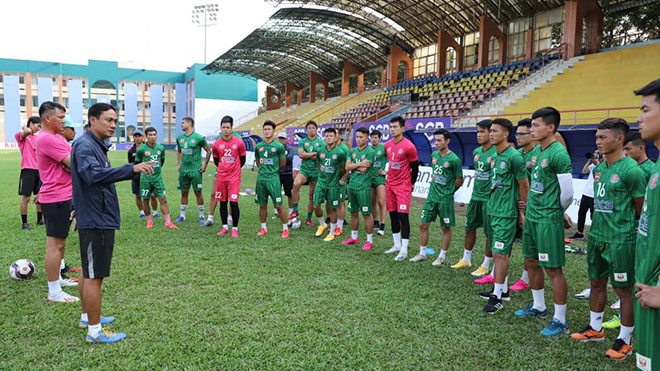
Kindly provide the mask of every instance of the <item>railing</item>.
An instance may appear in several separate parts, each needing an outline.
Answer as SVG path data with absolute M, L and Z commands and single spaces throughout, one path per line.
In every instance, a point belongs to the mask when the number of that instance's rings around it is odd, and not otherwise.
M 614 117 L 621 118 L 629 122 L 637 122 L 639 107 L 614 107 L 586 109 L 564 110 L 560 110 L 561 116 L 561 125 L 573 125 L 596 124 L 607 118 Z M 533 112 L 528 112 L 524 113 L 513 113 L 486 115 L 462 116 L 452 116 L 452 126 L 457 127 L 467 127 L 476 126 L 476 123 L 485 119 L 506 118 L 512 121 L 516 122 L 524 118 L 528 118 L 532 116 Z

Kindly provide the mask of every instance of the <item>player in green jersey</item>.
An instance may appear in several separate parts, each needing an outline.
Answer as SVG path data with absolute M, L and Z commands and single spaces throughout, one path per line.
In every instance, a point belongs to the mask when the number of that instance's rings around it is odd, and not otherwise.
M 166 196 L 165 188 L 162 176 L 162 166 L 165 160 L 165 149 L 162 145 L 157 143 L 158 135 L 156 129 L 152 127 L 148 127 L 145 131 L 147 142 L 141 145 L 136 152 L 136 163 L 147 162 L 153 162 L 153 174 L 147 174 L 142 173 L 140 177 L 140 195 L 143 201 L 143 209 L 147 219 L 147 228 L 153 228 L 153 223 L 149 201 L 153 193 L 159 201 L 165 222 L 165 228 L 178 229 L 178 227 L 171 221 Z
M 324 146 L 324 141 L 317 136 L 318 127 L 316 122 L 310 120 L 306 123 L 305 128 L 307 136 L 299 141 L 298 149 L 298 153 L 301 163 L 299 171 L 294 180 L 291 201 L 293 205 L 293 211 L 289 217 L 291 219 L 298 216 L 298 205 L 300 198 L 300 189 L 304 184 L 309 184 L 309 201 L 307 211 L 307 215 L 305 223 L 310 226 L 315 226 L 311 219 L 314 208 L 313 198 L 319 174 L 318 171 L 318 161 L 316 153 L 317 149 Z M 322 211 L 317 211 L 317 216 L 321 225 L 325 225 L 323 218 Z
M 476 136 L 479 146 L 472 152 L 474 170 L 473 187 L 470 201 L 467 208 L 465 223 L 465 238 L 463 259 L 450 267 L 457 269 L 467 267 L 471 267 L 471 256 L 477 237 L 476 232 L 477 228 L 482 227 L 486 230 L 487 222 L 487 215 L 486 208 L 490 187 L 490 164 L 496 153 L 495 147 L 490 143 L 490 128 L 492 124 L 491 120 L 487 119 L 478 122 Z M 492 258 L 492 254 L 489 241 L 486 237 L 485 255 L 484 260 L 481 266 L 471 273 L 474 276 L 478 277 L 485 276 L 473 282 L 477 283 L 493 283 L 493 276 L 488 274 Z
M 328 235 L 324 239 L 324 241 L 332 241 L 336 238 L 334 233 L 337 220 L 337 210 L 340 206 L 341 199 L 340 194 L 341 185 L 339 181 L 345 174 L 345 165 L 346 161 L 345 152 L 337 146 L 337 131 L 333 128 L 327 128 L 324 132 L 324 138 L 326 145 L 317 149 L 317 156 L 319 163 L 319 173 L 318 182 L 314 194 L 314 205 L 317 209 L 317 216 L 321 204 L 327 202 L 329 210 L 330 228 Z M 320 237 L 328 226 L 322 223 L 318 228 L 315 235 Z
M 357 147 L 352 149 L 349 154 L 346 164 L 346 171 L 351 171 L 351 176 L 348 191 L 348 207 L 351 214 L 351 237 L 341 243 L 344 245 L 358 244 L 359 213 L 361 212 L 364 217 L 367 237 L 367 242 L 363 245 L 362 250 L 371 250 L 373 246 L 373 229 L 371 193 L 371 188 L 372 178 L 370 169 L 374 161 L 375 155 L 375 150 L 368 144 L 369 134 L 367 127 L 361 127 L 356 130 L 356 137 Z
M 523 229 L 523 251 L 530 277 L 530 284 L 534 301 L 527 307 L 515 312 L 516 316 L 522 317 L 547 315 L 544 296 L 544 270 L 550 277 L 552 283 L 555 313 L 552 320 L 540 333 L 545 336 L 554 336 L 568 332 L 566 317 L 567 284 L 563 271 L 565 257 L 564 244 L 564 212 L 571 204 L 573 196 L 571 160 L 565 147 L 556 140 L 556 132 L 560 122 L 560 114 L 555 108 L 545 107 L 534 112 L 532 119 L 531 138 L 541 143 L 533 151 L 536 159 L 532 164 L 532 179 Z
M 211 156 L 211 150 L 204 136 L 194 132 L 194 120 L 190 117 L 182 118 L 181 127 L 185 133 L 176 138 L 177 152 L 177 169 L 179 173 L 178 188 L 181 192 L 180 211 L 180 215 L 176 220 L 176 222 L 184 221 L 187 208 L 189 191 L 191 186 L 195 194 L 197 200 L 199 215 L 199 221 L 202 225 L 205 221 L 204 216 L 204 199 L 202 193 L 202 175 L 205 171 Z M 206 152 L 206 158 L 202 164 L 201 153 L 202 147 Z
M 255 151 L 255 158 L 258 168 L 258 175 L 255 190 L 255 202 L 260 205 L 259 212 L 261 224 L 261 228 L 258 234 L 259 236 L 267 234 L 267 207 L 269 196 L 272 200 L 275 208 L 277 209 L 279 218 L 283 224 L 283 230 L 281 237 L 285 239 L 289 237 L 288 226 L 287 222 L 288 218 L 282 205 L 282 198 L 281 185 L 279 175 L 280 168 L 286 165 L 286 152 L 284 147 L 280 142 L 276 141 L 274 136 L 276 124 L 268 119 L 263 125 L 263 141 L 257 144 Z
M 515 135 L 518 146 L 528 173 L 528 179 L 531 183 L 531 174 L 533 158 L 532 150 L 539 144 L 531 138 L 531 118 L 526 118 L 519 121 L 518 124 Z M 529 277 L 526 265 L 524 265 L 521 278 L 508 288 L 513 291 L 521 291 L 529 288 Z M 516 238 L 522 238 L 522 228 L 518 228 L 516 234 Z
M 660 371 L 660 243 L 660 188 L 658 184 L 660 180 L 660 163 L 656 163 L 646 187 L 645 199 L 638 227 L 637 239 L 635 255 L 635 267 L 636 299 L 634 303 L 636 330 L 636 364 L 639 369 L 647 371 Z M 635 94 L 642 97 L 641 110 L 637 120 L 642 138 L 647 141 L 653 141 L 656 148 L 660 148 L 660 78 L 637 90 Z
M 349 171 L 346 171 L 339 181 L 340 187 L 340 205 L 337 211 L 337 225 L 334 231 L 334 235 L 337 237 L 343 233 L 343 226 L 346 214 L 346 205 L 345 201 L 347 200 L 347 187 Z M 350 151 L 347 145 L 344 143 L 342 135 L 339 130 L 335 129 L 337 130 L 336 143 L 337 148 L 343 151 L 346 159 L 348 160 L 348 156 Z M 326 202 L 326 213 L 329 214 L 330 212 L 329 206 Z
M 655 163 L 648 158 L 646 151 L 646 144 L 639 132 L 630 132 L 626 138 L 623 148 L 625 155 L 636 161 L 645 174 L 647 183 L 649 179 L 651 172 L 655 165 Z
M 374 214 L 374 228 L 378 229 L 377 234 L 383 236 L 385 233 L 385 220 L 387 211 L 386 206 L 386 176 L 387 154 L 384 147 L 381 143 L 382 133 L 378 130 L 374 130 L 370 133 L 371 145 L 375 152 L 374 162 L 370 169 L 372 180 L 372 189 L 371 193 L 372 203 L 372 211 Z
M 429 225 L 439 217 L 442 231 L 442 247 L 437 258 L 431 265 L 438 266 L 444 264 L 447 251 L 451 242 L 451 227 L 455 226 L 454 193 L 463 185 L 462 163 L 459 157 L 453 152 L 449 150 L 449 144 L 451 140 L 451 134 L 445 129 L 436 129 L 434 133 L 434 141 L 436 149 L 431 155 L 431 180 L 429 190 L 422 211 L 420 225 L 420 252 L 409 260 L 413 262 L 419 262 L 427 259 L 426 251 L 429 239 Z M 407 245 L 400 250 L 395 260 L 402 261 L 407 258 Z
M 611 118 L 600 123 L 596 135 L 597 150 L 604 155 L 604 160 L 594 170 L 594 217 L 588 240 L 588 271 L 591 282 L 590 305 L 590 324 L 581 331 L 571 335 L 572 339 L 584 342 L 604 339 L 603 316 L 606 303 L 608 278 L 621 301 L 621 327 L 619 335 L 613 347 L 605 353 L 606 357 L 619 360 L 632 353 L 631 341 L 633 332 L 633 294 L 632 290 L 634 271 L 635 230 L 642 206 L 645 183 L 645 176 L 634 160 L 624 155 L 623 146 L 629 127 L 623 119 Z
M 510 255 L 516 231 L 516 226 L 524 225 L 524 214 L 529 188 L 529 181 L 522 155 L 509 144 L 508 139 L 513 131 L 513 124 L 507 119 L 499 118 L 492 121 L 490 132 L 491 143 L 495 146 L 497 153 L 491 164 L 491 189 L 487 207 L 489 222 L 487 233 L 489 240 L 493 242 L 491 247 L 495 261 L 494 276 L 494 287 L 492 293 L 487 292 L 479 294 L 483 298 L 487 298 L 488 302 L 483 310 L 485 313 L 494 314 L 502 308 L 502 300 L 508 300 L 508 272 L 510 264 Z

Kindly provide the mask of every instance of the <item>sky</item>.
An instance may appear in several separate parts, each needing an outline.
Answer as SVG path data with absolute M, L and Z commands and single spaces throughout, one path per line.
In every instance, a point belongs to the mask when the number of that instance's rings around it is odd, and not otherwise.
M 3 1 L 3 16 L 0 25 L 1 44 L 0 58 L 23 59 L 78 64 L 86 64 L 88 59 L 117 61 L 120 67 L 183 72 L 194 63 L 204 63 L 204 28 L 192 24 L 192 10 L 194 5 L 213 3 L 219 4 L 218 24 L 207 28 L 207 64 L 232 47 L 265 22 L 277 9 L 262 0 L 209 0 L 205 1 L 189 0 L 116 0 L 112 1 L 82 0 L 47 1 L 43 0 L 25 0 L 21 1 Z M 260 83 L 260 97 L 266 84 Z

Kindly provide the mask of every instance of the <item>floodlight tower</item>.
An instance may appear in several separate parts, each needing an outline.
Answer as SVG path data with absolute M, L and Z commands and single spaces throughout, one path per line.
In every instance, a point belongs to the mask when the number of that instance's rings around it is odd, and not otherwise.
M 217 17 L 219 9 L 219 5 L 216 3 L 210 3 L 212 4 L 195 5 L 192 10 L 192 23 L 200 27 L 204 27 L 204 63 L 207 63 L 206 53 L 207 37 L 207 28 L 217 24 Z

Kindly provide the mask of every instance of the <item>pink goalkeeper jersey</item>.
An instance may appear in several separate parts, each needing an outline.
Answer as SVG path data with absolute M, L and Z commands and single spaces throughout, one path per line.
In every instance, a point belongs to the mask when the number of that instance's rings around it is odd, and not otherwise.
M 411 170 L 409 162 L 418 160 L 417 150 L 413 143 L 404 138 L 396 144 L 393 138 L 384 145 L 386 151 L 389 164 L 389 167 L 386 180 L 386 187 L 398 187 L 405 188 L 409 190 L 412 188 L 411 175 Z
M 36 153 L 36 141 L 38 136 L 32 135 L 22 136 L 22 132 L 18 132 L 20 133 L 15 134 L 15 138 L 18 144 L 21 154 L 21 169 L 38 169 Z
M 71 147 L 63 136 L 52 134 L 42 130 L 37 137 L 36 143 L 37 151 L 37 162 L 42 184 L 39 194 L 39 201 L 42 203 L 52 203 L 72 200 L 72 189 L 71 174 L 62 168 L 62 160 L 69 156 L 71 151 Z
M 241 170 L 240 157 L 246 155 L 246 149 L 243 140 L 234 136 L 228 141 L 221 137 L 214 142 L 212 149 L 212 154 L 214 158 L 219 158 L 217 174 L 219 180 L 228 181 L 236 180 L 240 181 L 241 177 Z

